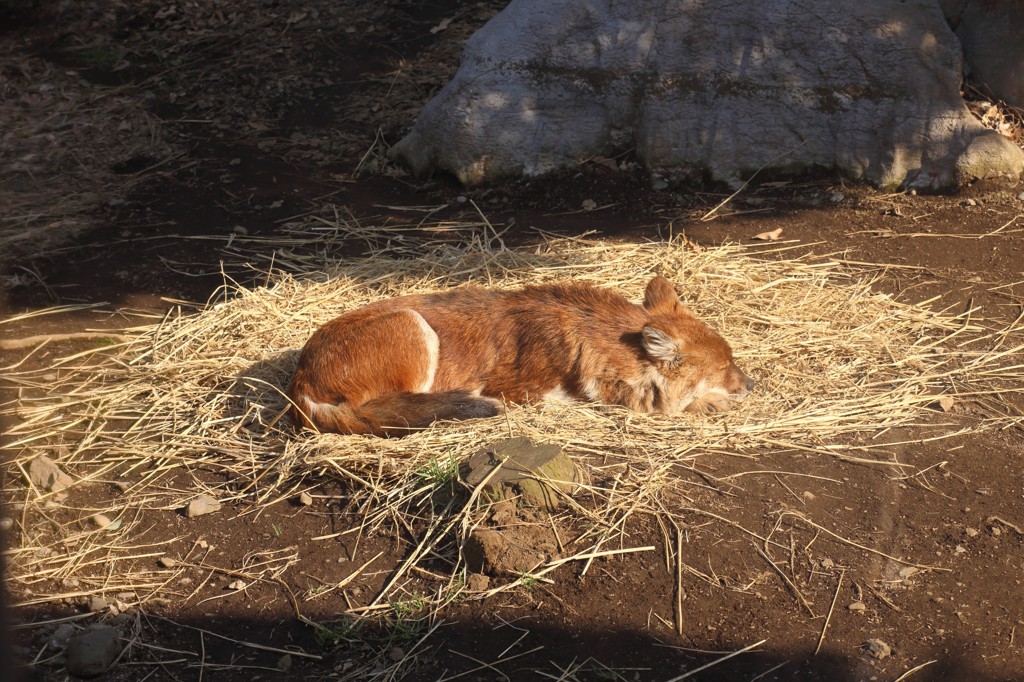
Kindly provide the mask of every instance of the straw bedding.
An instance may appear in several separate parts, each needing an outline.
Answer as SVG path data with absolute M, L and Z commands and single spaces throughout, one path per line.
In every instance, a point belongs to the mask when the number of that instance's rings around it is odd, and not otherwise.
M 470 238 L 414 244 L 393 235 L 367 259 L 331 258 L 324 237 L 304 253 L 296 243 L 278 250 L 265 286 L 248 289 L 229 284 L 199 312 L 175 313 L 153 325 L 131 330 L 134 339 L 113 349 L 79 354 L 44 372 L 9 374 L 20 385 L 45 388 L 46 396 L 14 406 L 21 421 L 11 434 L 9 466 L 24 471 L 32 457 L 46 452 L 81 482 L 115 481 L 124 491 L 110 513 L 125 522 L 114 541 L 89 529 L 73 532 L 75 552 L 40 557 L 32 549 L 48 542 L 45 528 L 29 529 L 12 555 L 12 576 L 24 584 L 77 574 L 86 549 L 111 561 L 140 552 L 130 541 L 138 509 L 178 509 L 202 491 L 238 505 L 241 512 L 286 500 L 326 479 L 340 480 L 364 515 L 364 530 L 412 510 L 424 496 L 424 468 L 451 457 L 462 459 L 484 444 L 511 434 L 559 444 L 590 473 L 590 485 L 575 513 L 602 520 L 599 540 L 578 549 L 593 553 L 623 528 L 622 518 L 634 513 L 674 514 L 698 504 L 688 483 L 704 459 L 733 455 L 755 459 L 763 453 L 789 450 L 866 462 L 892 463 L 883 444 L 864 437 L 935 414 L 938 395 L 997 391 L 994 383 L 1020 373 L 1006 361 L 1020 347 L 1016 329 L 993 332 L 968 318 L 895 301 L 872 286 L 884 269 L 849 265 L 834 257 L 789 256 L 785 246 L 698 248 L 679 238 L 653 243 L 614 243 L 591 238 L 551 239 L 528 249 L 507 249 L 484 224 Z M 648 415 L 584 404 L 540 404 L 510 409 L 505 417 L 436 427 L 399 439 L 297 433 L 284 415 L 287 405 L 283 392 L 302 345 L 315 328 L 344 311 L 383 297 L 448 288 L 472 281 L 500 288 L 569 278 L 617 288 L 636 301 L 654 273 L 669 277 L 693 311 L 732 342 L 739 366 L 758 382 L 756 392 L 730 413 L 709 416 Z M 104 586 L 148 585 L 153 596 L 163 583 L 136 562 L 120 562 L 124 575 L 109 569 Z M 985 419 L 948 425 L 945 434 L 985 425 Z M 51 495 L 29 491 L 29 504 L 41 505 Z

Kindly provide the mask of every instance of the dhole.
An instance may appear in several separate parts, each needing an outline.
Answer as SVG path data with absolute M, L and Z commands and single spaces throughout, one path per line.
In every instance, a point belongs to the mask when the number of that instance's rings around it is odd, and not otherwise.
M 576 399 L 621 405 L 640 412 L 714 411 L 726 408 L 730 398 L 745 396 L 754 384 L 735 364 L 729 344 L 717 333 L 699 321 L 680 301 L 669 281 L 659 276 L 649 281 L 642 306 L 631 303 L 618 293 L 582 284 L 537 285 L 514 291 L 499 291 L 470 286 L 443 293 L 406 296 L 374 303 L 339 316 L 315 332 L 304 347 L 289 389 L 295 423 L 327 432 L 393 436 L 424 428 L 434 421 L 488 417 L 500 414 L 503 400 L 518 403 L 547 398 Z

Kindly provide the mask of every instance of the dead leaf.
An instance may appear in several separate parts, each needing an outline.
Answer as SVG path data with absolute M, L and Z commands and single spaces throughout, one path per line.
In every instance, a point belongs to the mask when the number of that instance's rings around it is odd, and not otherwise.
M 443 31 L 447 29 L 451 22 L 452 22 L 453 18 L 446 18 L 441 20 L 438 25 L 430 29 L 430 34 L 436 34 Z
M 779 239 L 783 231 L 783 228 L 778 228 L 774 230 L 769 232 L 764 232 L 756 235 L 751 238 L 755 240 L 770 241 L 775 241 Z
M 955 403 L 955 399 L 951 396 L 944 396 L 939 399 L 938 403 L 943 412 L 949 412 L 953 407 Z

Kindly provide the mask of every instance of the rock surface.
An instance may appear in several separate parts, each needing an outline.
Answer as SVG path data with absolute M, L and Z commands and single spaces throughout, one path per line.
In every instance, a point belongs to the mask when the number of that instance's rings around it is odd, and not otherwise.
M 965 3 L 957 18 L 956 34 L 961 43 L 972 82 L 986 85 L 994 96 L 1017 108 L 1024 108 L 1024 40 L 1021 35 L 1024 28 L 1024 2 L 987 2 L 974 0 Z
M 972 118 L 960 97 L 961 50 L 937 0 L 820 1 L 813 8 L 780 0 L 746 4 L 722 0 L 634 0 L 628 3 L 585 3 L 578 0 L 514 0 L 468 41 L 459 70 L 451 82 L 424 108 L 411 132 L 392 149 L 393 156 L 420 176 L 438 169 L 453 173 L 466 185 L 517 175 L 531 176 L 574 165 L 594 155 L 613 156 L 631 149 L 650 172 L 677 179 L 704 175 L 734 184 L 762 167 L 779 174 L 827 168 L 883 186 L 942 188 L 976 177 L 1017 176 L 1024 170 L 1024 151 Z
M 185 509 L 185 516 L 190 518 L 216 512 L 221 508 L 221 503 L 205 493 L 190 501 Z
M 29 464 L 28 473 L 32 485 L 41 490 L 49 492 L 58 492 L 68 487 L 74 482 L 73 478 L 66 473 L 51 459 L 43 454 L 33 459 Z
M 70 674 L 84 678 L 92 678 L 103 674 L 111 668 L 120 654 L 122 648 L 119 630 L 106 625 L 96 624 L 73 636 L 68 642 L 66 653 L 66 668 Z
M 478 451 L 463 465 L 461 473 L 467 485 L 474 488 L 488 480 L 482 492 L 484 498 L 494 501 L 519 496 L 521 504 L 553 510 L 559 507 L 558 490 L 570 494 L 581 480 L 580 472 L 573 462 L 556 446 L 548 444 L 536 444 L 524 437 L 517 437 L 495 443 Z M 496 473 L 490 474 L 501 463 Z

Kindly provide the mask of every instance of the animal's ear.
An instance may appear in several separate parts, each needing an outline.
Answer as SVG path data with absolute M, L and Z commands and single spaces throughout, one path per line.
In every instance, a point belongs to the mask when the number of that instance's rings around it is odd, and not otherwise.
M 673 365 L 677 364 L 682 360 L 681 347 L 681 342 L 673 338 L 657 327 L 647 325 L 642 328 L 642 344 L 645 351 L 651 359 L 657 362 Z
M 692 316 L 691 312 L 682 304 L 672 284 L 665 278 L 659 275 L 651 279 L 646 288 L 643 305 L 646 310 L 653 314 L 680 314 L 686 316 Z

